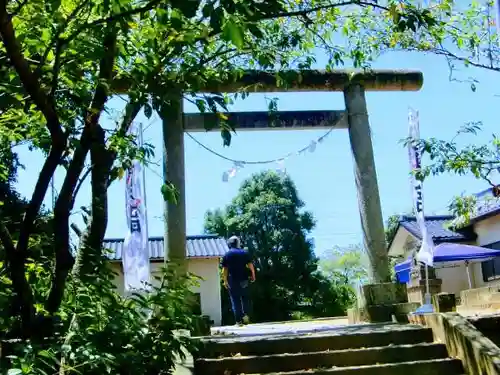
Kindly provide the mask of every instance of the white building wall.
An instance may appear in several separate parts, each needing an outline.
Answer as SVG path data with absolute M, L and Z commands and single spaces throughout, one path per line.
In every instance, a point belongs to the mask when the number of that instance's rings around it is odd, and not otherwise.
M 221 306 L 221 291 L 219 265 L 220 260 L 217 258 L 190 258 L 188 261 L 188 271 L 193 274 L 201 278 L 198 283 L 200 284 L 194 288 L 193 293 L 200 293 L 201 306 L 202 314 L 210 317 L 214 322 L 214 326 L 220 326 L 222 317 Z M 115 285 L 120 293 L 124 293 L 124 278 L 121 263 L 115 262 L 111 264 L 114 271 L 118 274 L 115 278 Z M 151 263 L 151 273 L 158 275 L 164 262 Z
M 474 230 L 477 235 L 477 245 L 482 246 L 490 244 L 495 242 L 500 241 L 500 214 L 492 217 L 482 220 L 474 224 Z M 475 287 L 477 288 L 485 286 L 497 285 L 500 284 L 500 280 L 496 280 L 487 282 L 484 282 L 483 279 L 482 271 L 480 262 L 471 265 L 473 272 Z
M 495 242 L 500 241 L 500 216 L 497 215 L 487 219 L 478 222 L 474 224 L 474 230 L 477 235 L 477 243 L 481 246 L 489 244 Z
M 191 258 L 188 262 L 188 268 L 189 272 L 202 278 L 196 292 L 200 293 L 202 314 L 207 315 L 213 320 L 215 326 L 220 326 L 222 317 L 221 298 L 221 293 L 220 270 L 219 266 L 220 262 L 219 258 L 208 258 L 204 259 L 200 258 Z
M 436 265 L 435 269 L 437 278 L 442 279 L 442 292 L 450 293 L 454 293 L 456 296 L 460 296 L 461 291 L 469 288 L 466 268 L 464 263 L 447 263 L 443 264 Z M 475 280 L 474 279 L 472 273 L 471 274 L 471 281 Z

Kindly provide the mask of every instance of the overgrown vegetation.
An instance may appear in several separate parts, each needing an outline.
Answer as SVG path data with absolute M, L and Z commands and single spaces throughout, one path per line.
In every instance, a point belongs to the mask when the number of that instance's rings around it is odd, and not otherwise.
M 195 301 L 190 289 L 197 280 L 189 275 L 175 275 L 173 270 L 165 269 L 163 276 L 156 281 L 148 294 L 134 294 L 123 298 L 115 288 L 114 280 L 115 276 L 108 265 L 105 251 L 94 258 L 89 268 L 93 269 L 94 278 L 83 284 L 72 276 L 67 280 L 66 291 L 57 315 L 50 318 L 42 305 L 50 286 L 53 249 L 49 236 L 51 215 L 43 212 L 36 220 L 30 247 L 30 256 L 25 262 L 26 278 L 33 291 L 34 304 L 40 317 L 45 323 L 30 339 L 23 339 L 19 315 L 16 309 L 16 297 L 12 282 L 6 271 L 4 249 L 0 251 L 0 340 L 1 349 L 0 364 L 1 374 L 68 374 L 72 373 L 99 374 L 105 373 L 128 374 L 142 373 L 155 374 L 170 373 L 175 361 L 183 356 L 186 351 L 196 351 L 196 344 L 183 332 L 197 326 L 202 318 L 193 314 L 192 305 L 188 301 Z M 5 166 L 9 166 L 7 179 L 1 185 L 3 219 L 13 233 L 18 233 L 18 229 L 27 202 L 19 197 L 14 188 L 17 168 L 16 155 L 11 152 L 3 154 Z
M 43 340 L 32 340 L 28 342 L 14 338 L 3 337 L 2 343 L 2 356 L 0 363 L 1 369 L 9 369 L 6 374 L 38 374 L 42 375 L 56 373 L 101 374 L 105 373 L 124 374 L 170 374 L 177 360 L 184 358 L 187 351 L 193 353 L 197 350 L 196 343 L 189 336 L 191 327 L 195 326 L 200 318 L 193 314 L 188 301 L 193 299 L 189 279 L 184 280 L 168 271 L 151 286 L 151 292 L 147 294 L 134 294 L 128 297 L 121 297 L 117 292 L 113 283 L 114 276 L 108 268 L 106 258 L 94 266 L 100 269 L 99 275 L 94 282 L 82 286 L 70 280 L 68 288 L 73 289 L 63 301 L 55 326 L 50 335 L 44 335 Z M 34 265 L 33 276 L 43 283 L 47 278 L 42 267 Z M 9 290 L 9 285 L 2 279 L 2 291 Z M 1 328 L 4 333 L 9 327 L 4 320 Z

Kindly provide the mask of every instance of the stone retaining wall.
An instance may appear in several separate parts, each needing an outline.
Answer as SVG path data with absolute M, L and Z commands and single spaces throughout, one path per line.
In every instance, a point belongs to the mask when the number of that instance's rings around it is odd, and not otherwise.
M 432 328 L 435 340 L 446 344 L 450 356 L 458 358 L 462 361 L 468 375 L 500 375 L 500 348 L 491 340 L 482 333 L 466 318 L 456 313 L 434 313 L 436 314 L 415 315 L 411 314 L 409 317 L 410 323 L 419 324 Z

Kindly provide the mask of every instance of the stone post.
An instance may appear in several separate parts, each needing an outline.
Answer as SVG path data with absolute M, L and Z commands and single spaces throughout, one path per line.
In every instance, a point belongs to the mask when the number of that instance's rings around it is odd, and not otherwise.
M 382 283 L 390 281 L 390 272 L 385 237 L 383 220 L 375 165 L 364 89 L 360 84 L 348 85 L 344 91 L 345 102 L 348 115 L 349 135 L 354 162 L 354 169 L 355 181 L 357 189 L 359 209 L 363 233 L 364 244 L 369 256 L 372 283 Z
M 186 256 L 186 228 L 185 173 L 184 138 L 183 117 L 183 104 L 182 95 L 176 95 L 166 104 L 161 108 L 161 112 L 164 147 L 163 173 L 165 183 L 170 183 L 174 185 L 178 192 L 178 198 L 176 203 L 170 201 L 165 203 L 165 218 L 164 247 L 165 255 L 172 264 L 177 266 L 179 271 L 183 273 L 187 271 Z

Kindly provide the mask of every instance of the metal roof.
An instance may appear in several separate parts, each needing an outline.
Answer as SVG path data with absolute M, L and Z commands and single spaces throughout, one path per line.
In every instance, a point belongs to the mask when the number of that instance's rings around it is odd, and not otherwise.
M 197 235 L 195 236 L 187 236 L 186 241 L 186 256 L 189 258 L 202 258 L 223 257 L 228 250 L 228 247 L 225 239 L 214 235 Z M 114 261 L 118 261 L 122 259 L 124 239 L 104 239 L 103 243 L 103 247 L 110 250 L 109 258 Z M 148 243 L 150 258 L 152 260 L 163 260 L 164 256 L 164 241 L 163 237 L 150 237 Z
M 473 231 L 469 230 L 452 231 L 446 227 L 455 217 L 451 215 L 440 215 L 436 216 L 425 216 L 425 222 L 428 233 L 431 235 L 435 243 L 448 242 L 473 241 L 477 236 Z M 401 216 L 399 223 L 403 227 L 415 237 L 419 239 L 422 239 L 420 228 L 414 216 Z

